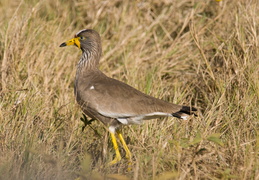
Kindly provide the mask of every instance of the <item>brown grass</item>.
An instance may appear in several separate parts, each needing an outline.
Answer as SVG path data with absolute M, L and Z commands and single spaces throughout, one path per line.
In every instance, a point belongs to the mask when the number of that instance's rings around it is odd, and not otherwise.
M 220 2 L 213 1 L 185 0 L 179 1 L 155 0 L 151 2 L 122 0 L 110 1 L 75 1 L 47 0 L 43 1 L 29 0 L 19 1 L 1 0 L 0 5 L 0 61 L 1 65 L 0 134 L 0 179 L 26 180 L 73 179 L 176 179 L 259 179 L 259 138 L 258 134 L 259 110 L 259 26 L 259 4 L 257 0 L 224 0 Z M 101 33 L 103 44 L 103 55 L 100 67 L 107 75 L 123 81 L 144 92 L 171 102 L 188 105 L 192 104 L 200 109 L 200 116 L 186 122 L 171 118 L 151 120 L 140 126 L 124 127 L 123 132 L 134 157 L 133 171 L 127 172 L 127 161 L 123 159 L 119 164 L 106 168 L 102 167 L 113 158 L 114 152 L 105 127 L 96 120 L 81 133 L 83 124 L 80 120 L 82 113 L 75 101 L 73 93 L 73 82 L 77 63 L 81 52 L 73 47 L 62 49 L 57 46 L 70 38 L 78 31 L 85 28 L 92 28 Z

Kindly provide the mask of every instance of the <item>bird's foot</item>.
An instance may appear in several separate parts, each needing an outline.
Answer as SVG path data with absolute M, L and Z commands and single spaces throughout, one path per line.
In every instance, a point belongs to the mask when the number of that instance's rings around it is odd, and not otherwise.
M 118 163 L 121 159 L 121 156 L 119 155 L 115 157 L 115 159 L 108 163 L 108 166 L 111 166 Z

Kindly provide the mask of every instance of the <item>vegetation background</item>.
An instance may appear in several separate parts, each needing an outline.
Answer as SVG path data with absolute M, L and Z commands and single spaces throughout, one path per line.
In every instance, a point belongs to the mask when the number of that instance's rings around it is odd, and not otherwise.
M 138 1 L 123 0 L 105 1 L 93 0 L 86 1 L 80 0 L 69 1 L 59 0 L 0 0 L 0 61 L 1 65 L 0 134 L 0 179 L 26 180 L 73 179 L 232 179 L 259 179 L 259 138 L 258 134 L 259 110 L 259 4 L 258 0 L 225 0 L 218 2 L 214 0 L 168 0 Z M 127 162 L 125 158 L 118 164 L 111 167 L 105 167 L 106 163 L 113 159 L 114 153 L 107 130 L 100 122 L 94 121 L 83 130 L 82 113 L 75 101 L 73 91 L 73 84 L 76 68 L 81 53 L 76 47 L 58 48 L 61 43 L 73 37 L 75 33 L 84 28 L 92 28 L 99 32 L 102 38 L 103 52 L 100 69 L 109 76 L 120 80 L 150 95 L 175 103 L 194 106 L 200 109 L 199 116 L 188 121 L 182 121 L 175 118 L 166 118 L 147 121 L 142 126 L 132 126 L 123 128 L 123 133 L 133 154 L 134 160 L 131 171 L 127 171 Z M 121 148 L 122 156 L 126 155 Z

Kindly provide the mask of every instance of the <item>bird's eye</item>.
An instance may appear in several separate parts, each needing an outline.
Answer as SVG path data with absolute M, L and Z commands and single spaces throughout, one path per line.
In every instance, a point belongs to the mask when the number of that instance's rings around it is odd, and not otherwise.
M 81 36 L 80 39 L 81 40 L 85 39 L 85 38 Z

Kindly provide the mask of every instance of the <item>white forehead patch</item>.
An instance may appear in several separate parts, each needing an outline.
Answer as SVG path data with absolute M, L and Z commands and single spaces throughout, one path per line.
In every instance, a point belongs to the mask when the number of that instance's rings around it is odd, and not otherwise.
M 76 33 L 76 37 L 77 36 L 82 32 L 86 30 L 87 29 L 82 29 L 84 30 L 80 30 L 80 31 Z

